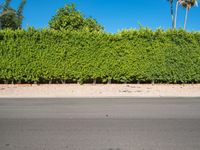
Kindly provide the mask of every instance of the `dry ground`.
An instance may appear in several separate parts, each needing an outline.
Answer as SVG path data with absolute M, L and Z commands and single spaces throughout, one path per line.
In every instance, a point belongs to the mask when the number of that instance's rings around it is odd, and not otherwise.
M 149 84 L 100 84 L 95 85 L 89 84 L 82 85 L 74 84 L 69 84 L 61 85 L 63 84 L 47 85 L 49 84 L 43 85 L 7 85 L 4 84 L 0 85 L 0 97 L 200 97 L 200 84 L 175 85 L 171 84 L 157 84 L 153 85 Z

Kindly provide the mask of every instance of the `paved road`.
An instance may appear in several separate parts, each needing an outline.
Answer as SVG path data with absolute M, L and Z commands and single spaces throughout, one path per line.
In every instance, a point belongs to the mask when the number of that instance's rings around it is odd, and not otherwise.
M 200 150 L 200 98 L 168 98 L 152 99 L 147 99 L 0 99 L 0 150 Z

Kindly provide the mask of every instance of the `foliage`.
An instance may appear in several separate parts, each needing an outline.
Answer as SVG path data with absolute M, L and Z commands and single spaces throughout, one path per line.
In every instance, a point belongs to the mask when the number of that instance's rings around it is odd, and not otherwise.
M 16 10 L 12 8 L 9 6 L 11 1 L 12 0 L 5 0 L 4 4 L 1 6 L 2 10 L 0 14 L 0 29 L 7 29 L 7 28 L 15 30 L 22 27 L 23 14 L 23 10 L 26 3 L 26 0 L 22 0 L 19 6 L 18 10 Z
M 85 18 L 81 12 L 76 9 L 74 4 L 70 4 L 72 5 L 67 5 L 63 8 L 61 8 L 58 10 L 56 15 L 50 20 L 49 25 L 51 29 L 60 30 L 83 30 L 95 31 L 99 31 L 103 29 L 103 27 L 102 26 L 98 24 L 96 20 L 90 17 L 91 18 Z
M 154 31 L 143 28 L 139 30 L 124 30 L 115 34 L 111 34 L 95 31 L 96 32 L 80 31 L 60 31 L 44 29 L 46 30 L 36 30 L 31 28 L 28 30 L 18 30 L 14 31 L 10 30 L 4 30 L 0 31 L 0 82 L 6 81 L 15 83 L 19 81 L 34 83 L 32 82 L 46 83 L 50 81 L 55 82 L 76 82 L 85 83 L 96 79 L 97 81 L 102 83 L 112 80 L 112 82 L 129 83 L 137 82 L 138 81 L 148 83 L 152 81 L 159 83 L 183 83 L 200 82 L 200 32 L 187 32 L 183 30 L 170 30 L 164 31 L 160 29 Z
M 10 8 L 8 9 L 4 12 L 5 14 L 0 17 L 1 27 L 1 29 L 5 29 L 8 28 L 13 29 L 17 29 L 18 27 L 18 20 L 14 9 Z

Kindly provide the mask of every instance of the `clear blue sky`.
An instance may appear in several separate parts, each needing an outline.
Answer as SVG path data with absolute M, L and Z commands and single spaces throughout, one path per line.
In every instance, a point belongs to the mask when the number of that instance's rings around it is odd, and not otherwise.
M 42 28 L 48 26 L 48 22 L 55 13 L 57 9 L 63 6 L 68 3 L 75 3 L 78 9 L 82 12 L 87 16 L 91 16 L 104 26 L 106 31 L 111 32 L 117 32 L 118 30 L 130 28 L 139 28 L 139 22 L 143 26 L 152 28 L 153 29 L 160 27 L 164 29 L 171 27 L 171 23 L 170 12 L 169 4 L 164 0 L 157 0 L 153 1 L 147 0 L 27 0 L 27 2 L 24 13 L 25 18 L 23 24 L 24 29 L 28 26 L 33 26 L 36 28 Z M 187 25 L 188 30 L 200 30 L 200 23 L 199 18 L 200 12 L 200 8 L 197 7 L 190 10 L 189 14 L 188 23 L 188 27 Z M 185 10 L 182 8 L 180 8 L 178 19 L 178 27 L 183 26 L 184 20 Z M 12 0 L 11 5 L 16 8 L 21 0 Z M 0 0 L 1 4 L 4 0 Z

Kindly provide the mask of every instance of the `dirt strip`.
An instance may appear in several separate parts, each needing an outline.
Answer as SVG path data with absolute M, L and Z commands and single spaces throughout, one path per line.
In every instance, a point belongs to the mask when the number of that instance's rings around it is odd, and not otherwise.
M 66 97 L 99 97 L 97 98 L 106 97 L 200 97 L 200 84 L 187 84 L 183 85 L 163 84 L 153 84 L 155 85 L 147 84 L 99 84 L 95 85 L 89 84 L 80 85 L 76 84 L 63 84 L 47 85 L 49 84 L 43 85 L 28 85 L 30 84 L 22 85 L 7 85 L 3 84 L 1 85 L 0 86 L 0 97 L 36 97 L 61 97 L 59 98 Z

